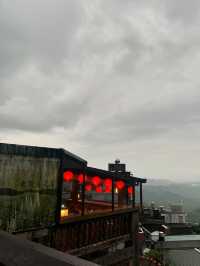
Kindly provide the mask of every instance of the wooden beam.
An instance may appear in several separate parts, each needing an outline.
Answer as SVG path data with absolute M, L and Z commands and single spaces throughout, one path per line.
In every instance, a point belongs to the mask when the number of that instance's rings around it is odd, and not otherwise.
M 114 181 L 115 183 L 114 177 L 112 177 L 112 212 L 114 212 Z
M 85 171 L 84 169 L 83 177 L 82 192 L 82 208 L 81 215 L 84 216 L 85 212 L 85 186 L 86 176 Z
M 140 209 L 143 214 L 143 193 L 142 182 L 140 182 Z

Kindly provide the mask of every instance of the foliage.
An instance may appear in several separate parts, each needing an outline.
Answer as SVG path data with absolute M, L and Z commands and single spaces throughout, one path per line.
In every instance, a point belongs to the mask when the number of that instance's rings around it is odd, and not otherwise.
M 162 260 L 162 255 L 160 251 L 156 249 L 151 249 L 146 255 L 145 253 L 145 257 L 148 258 L 152 258 L 158 262 L 160 262 L 161 264 Z

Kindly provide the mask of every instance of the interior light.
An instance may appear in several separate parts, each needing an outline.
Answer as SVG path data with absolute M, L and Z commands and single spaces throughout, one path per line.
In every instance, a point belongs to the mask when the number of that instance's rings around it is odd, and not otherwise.
M 69 210 L 66 208 L 62 209 L 61 210 L 61 217 L 63 218 L 68 216 L 69 214 Z

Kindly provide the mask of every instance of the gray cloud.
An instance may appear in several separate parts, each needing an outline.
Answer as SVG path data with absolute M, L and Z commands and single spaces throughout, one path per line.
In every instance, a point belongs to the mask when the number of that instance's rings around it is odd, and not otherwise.
M 56 1 L 36 1 L 15 0 L 11 2 L 0 0 L 0 126 L 2 133 L 1 141 L 6 141 L 39 145 L 62 146 L 79 153 L 97 166 L 102 166 L 116 156 L 124 158 L 133 168 L 138 168 L 138 175 L 155 175 L 167 178 L 175 176 L 180 179 L 187 173 L 198 176 L 198 163 L 195 158 L 199 156 L 198 142 L 199 124 L 199 75 L 200 57 L 199 52 L 200 38 L 198 33 L 200 20 L 199 11 L 200 4 L 197 0 L 187 1 L 164 1 L 152 0 L 148 1 L 116 0 L 103 1 L 99 0 L 73 1 L 60 0 Z M 169 169 L 165 163 L 166 161 L 174 167 Z M 183 160 L 188 168 L 180 166 Z M 177 165 L 171 160 L 177 157 Z M 180 148 L 184 145 L 184 152 Z

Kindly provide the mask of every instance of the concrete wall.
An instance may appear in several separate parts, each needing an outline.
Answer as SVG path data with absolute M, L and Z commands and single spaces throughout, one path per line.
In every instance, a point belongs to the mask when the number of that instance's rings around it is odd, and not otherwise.
M 60 164 L 60 160 L 55 158 L 44 158 L 25 156 L 16 155 L 0 154 L 0 229 L 6 230 L 12 232 L 32 228 L 44 226 L 55 222 L 55 212 L 57 199 L 56 192 L 57 194 L 58 174 Z
M 5 232 L 0 232 L 0 265 L 3 266 L 98 266 L 98 265 L 90 262 L 62 252 L 56 251 L 58 250 L 51 249 L 42 245 L 31 242 L 23 239 L 19 239 L 18 237 L 11 235 Z

